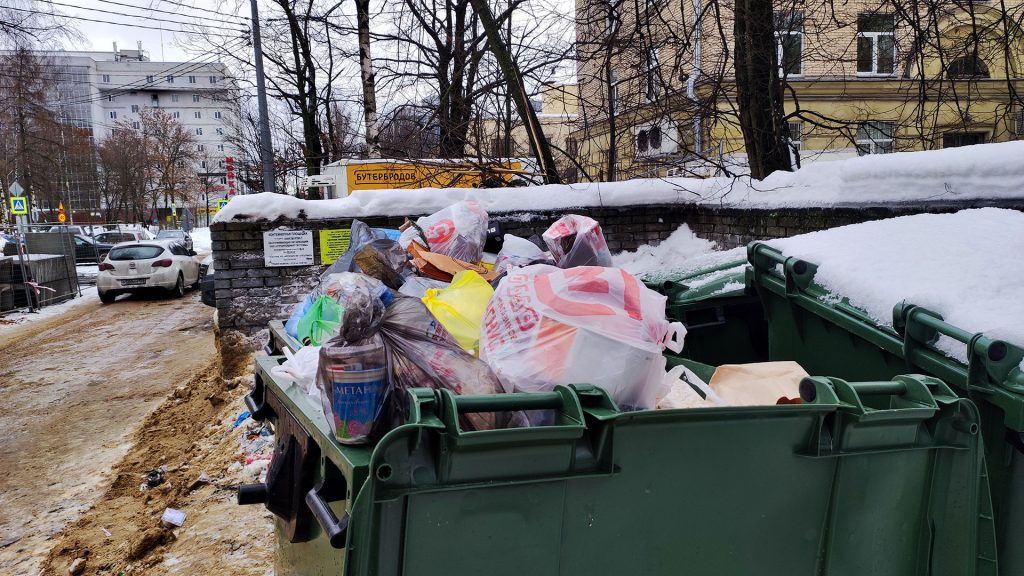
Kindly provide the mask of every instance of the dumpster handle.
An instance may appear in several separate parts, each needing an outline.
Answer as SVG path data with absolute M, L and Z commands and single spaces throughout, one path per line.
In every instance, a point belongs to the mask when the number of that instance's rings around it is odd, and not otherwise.
M 322 478 L 306 495 L 304 500 L 322 529 L 331 546 L 336 549 L 344 548 L 346 540 L 349 521 L 349 516 L 347 511 L 340 521 L 321 494 L 325 487 L 326 478 Z
M 545 392 L 541 393 L 519 393 L 461 396 L 455 396 L 455 403 L 458 413 L 462 414 L 467 413 L 527 410 L 560 409 L 563 405 L 563 398 L 561 394 L 554 392 Z

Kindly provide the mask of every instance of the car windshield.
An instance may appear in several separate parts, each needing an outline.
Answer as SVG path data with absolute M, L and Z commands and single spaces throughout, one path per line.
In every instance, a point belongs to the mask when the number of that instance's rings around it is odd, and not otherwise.
M 157 239 L 170 238 L 184 238 L 184 233 L 179 230 L 161 230 L 157 235 Z
M 134 245 L 132 246 L 116 247 L 111 250 L 108 257 L 113 261 L 142 260 L 155 258 L 161 254 L 164 250 L 162 246 L 142 245 Z

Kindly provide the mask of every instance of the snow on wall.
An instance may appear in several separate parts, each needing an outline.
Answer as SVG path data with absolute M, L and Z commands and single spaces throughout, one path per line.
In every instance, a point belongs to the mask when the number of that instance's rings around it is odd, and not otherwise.
M 742 208 L 782 208 L 852 206 L 881 203 L 989 199 L 1021 199 L 1024 195 L 1024 140 L 930 151 L 867 156 L 838 161 L 816 162 L 796 172 L 775 172 L 760 183 L 744 177 L 700 179 L 682 178 L 640 179 L 621 182 L 557 185 L 504 189 L 422 189 L 357 191 L 343 199 L 311 201 L 278 194 L 261 194 L 237 196 L 219 212 L 214 222 L 303 217 L 311 219 L 428 214 L 462 199 L 477 199 L 488 212 L 528 212 L 583 207 L 612 207 L 683 203 Z
M 1024 345 L 1024 237 L 1024 213 L 1008 209 L 983 208 L 948 214 L 921 214 L 840 227 L 767 242 L 789 256 L 796 256 L 818 265 L 815 282 L 837 295 L 847 297 L 851 304 L 866 311 L 873 319 L 886 326 L 892 326 L 892 307 L 904 300 L 941 314 L 947 322 L 972 333 L 983 332 L 990 337 L 1004 339 L 1019 346 Z M 954 358 L 966 360 L 965 346 L 944 336 L 936 346 Z

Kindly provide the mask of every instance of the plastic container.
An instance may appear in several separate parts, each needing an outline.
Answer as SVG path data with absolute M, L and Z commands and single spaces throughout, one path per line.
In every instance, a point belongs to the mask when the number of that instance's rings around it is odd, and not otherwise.
M 240 500 L 265 503 L 276 514 L 278 545 L 275 574 L 405 575 L 409 576 L 645 574 L 786 575 L 958 576 L 996 573 L 994 540 L 976 408 L 935 378 L 902 376 L 885 382 L 850 383 L 831 378 L 808 378 L 801 387 L 801 405 L 658 411 L 620 412 L 603 391 L 589 386 L 558 387 L 551 393 L 463 396 L 423 389 L 409 391 L 410 418 L 371 448 L 336 444 L 319 406 L 269 372 L 276 358 L 259 358 L 256 365 L 256 385 L 246 400 L 255 418 L 273 421 L 278 446 L 266 484 L 241 488 Z M 467 413 L 551 409 L 555 415 L 551 426 L 466 432 L 459 425 L 460 416 Z
M 748 257 L 751 267 L 748 284 L 758 293 L 768 319 L 769 360 L 796 360 L 811 374 L 827 374 L 850 379 L 886 379 L 900 373 L 915 372 L 940 377 L 962 396 L 974 401 L 981 415 L 981 426 L 997 531 L 1001 574 L 1024 575 L 1024 548 L 1015 541 L 1024 533 L 1024 402 L 1023 343 L 1010 343 L 966 332 L 943 321 L 939 315 L 906 301 L 893 309 L 893 328 L 880 325 L 864 312 L 830 295 L 814 282 L 816 267 L 813 263 L 786 256 L 765 244 L 755 242 L 748 246 Z M 965 344 L 967 364 L 946 356 L 931 346 L 941 334 Z

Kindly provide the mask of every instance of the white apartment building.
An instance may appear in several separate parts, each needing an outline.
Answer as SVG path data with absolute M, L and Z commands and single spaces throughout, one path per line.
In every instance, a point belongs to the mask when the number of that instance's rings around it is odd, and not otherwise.
M 122 121 L 137 129 L 141 129 L 139 115 L 146 108 L 161 108 L 184 126 L 194 137 L 202 159 L 196 167 L 199 176 L 210 182 L 209 194 L 212 201 L 240 191 L 229 166 L 237 155 L 228 141 L 228 130 L 237 123 L 237 109 L 231 94 L 238 88 L 225 65 L 218 63 L 194 62 L 153 62 L 139 44 L 138 50 L 118 50 L 115 43 L 113 52 L 85 52 L 63 51 L 46 53 L 52 60 L 52 65 L 61 72 L 56 101 L 65 122 L 89 129 L 97 142 L 109 137 L 117 122 Z

